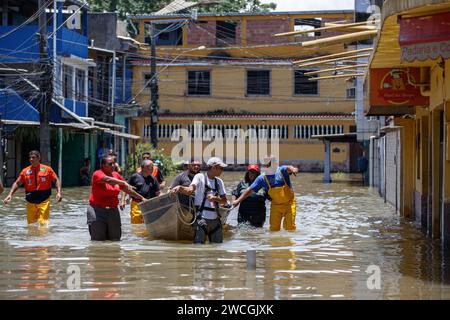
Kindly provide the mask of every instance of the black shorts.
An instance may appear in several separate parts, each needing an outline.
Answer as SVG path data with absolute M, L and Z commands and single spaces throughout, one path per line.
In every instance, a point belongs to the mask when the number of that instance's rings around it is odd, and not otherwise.
M 89 232 L 92 240 L 97 241 L 103 241 L 107 240 L 116 241 L 120 241 L 122 232 L 121 229 L 121 222 L 120 213 L 118 208 L 111 208 L 107 209 L 88 205 L 87 210 L 87 223 L 89 227 Z

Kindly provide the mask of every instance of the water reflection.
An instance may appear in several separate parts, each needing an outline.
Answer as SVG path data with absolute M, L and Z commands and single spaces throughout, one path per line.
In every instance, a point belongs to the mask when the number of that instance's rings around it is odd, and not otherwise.
M 255 229 L 245 225 L 236 226 L 236 217 L 231 217 L 229 222 L 232 227 L 227 231 L 222 244 L 197 246 L 190 243 L 149 240 L 144 226 L 129 224 L 129 207 L 122 213 L 123 237 L 120 243 L 99 243 L 90 241 L 85 214 L 89 187 L 66 189 L 62 205 L 52 205 L 49 227 L 27 226 L 24 201 L 16 197 L 13 205 L 0 207 L 0 298 L 17 299 L 270 299 L 413 299 L 450 299 L 450 264 L 448 258 L 442 258 L 439 244 L 427 238 L 411 223 L 401 221 L 392 209 L 379 197 L 360 185 L 353 176 L 345 176 L 328 185 L 322 184 L 320 174 L 300 174 L 298 178 L 293 178 L 298 207 L 296 222 L 299 229 L 294 232 L 269 232 L 267 222 L 264 228 Z M 367 268 L 371 265 L 379 266 L 381 273 L 381 290 L 370 290 L 367 286 Z M 78 266 L 80 271 L 80 288 L 68 287 L 68 266 Z M 224 173 L 224 180 L 229 192 L 238 182 L 242 173 Z M 247 270 L 246 252 L 255 248 L 257 260 L 256 270 Z

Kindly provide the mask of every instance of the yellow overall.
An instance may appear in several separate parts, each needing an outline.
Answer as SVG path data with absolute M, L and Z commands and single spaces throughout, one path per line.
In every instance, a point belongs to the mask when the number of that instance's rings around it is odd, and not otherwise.
M 137 202 L 133 200 L 131 201 L 130 212 L 131 220 L 131 224 L 143 224 L 144 222 L 141 210 Z
M 269 181 L 264 174 L 264 177 L 268 186 L 268 194 L 271 198 L 270 223 L 270 231 L 280 231 L 281 225 L 281 221 L 284 217 L 283 225 L 283 229 L 292 231 L 296 229 L 295 221 L 296 211 L 296 202 L 293 190 L 289 186 L 286 181 L 282 173 L 280 172 L 284 182 L 284 185 L 280 187 L 271 187 Z
M 33 224 L 31 223 L 39 222 L 40 225 L 45 225 L 49 218 L 50 204 L 50 198 L 49 198 L 44 201 L 38 204 L 32 203 L 27 202 L 26 210 L 27 212 L 27 220 L 28 224 Z

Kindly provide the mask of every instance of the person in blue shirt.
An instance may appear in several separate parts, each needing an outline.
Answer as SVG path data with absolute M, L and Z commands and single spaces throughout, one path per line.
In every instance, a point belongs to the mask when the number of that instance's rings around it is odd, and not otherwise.
M 263 163 L 264 173 L 257 177 L 255 181 L 250 186 L 239 198 L 231 203 L 235 207 L 248 197 L 263 188 L 264 188 L 271 200 L 270 221 L 270 231 L 279 231 L 281 228 L 281 223 L 283 219 L 283 229 L 292 231 L 296 229 L 295 221 L 296 211 L 296 202 L 290 179 L 290 174 L 296 175 L 298 172 L 298 168 L 291 166 L 278 166 L 277 160 L 274 156 L 264 157 Z

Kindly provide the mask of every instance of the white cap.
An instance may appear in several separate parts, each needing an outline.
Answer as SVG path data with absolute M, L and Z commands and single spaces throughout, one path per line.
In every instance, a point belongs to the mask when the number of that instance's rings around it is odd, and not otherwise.
M 223 163 L 221 159 L 217 157 L 211 157 L 207 162 L 207 166 L 211 167 L 219 165 L 220 166 L 224 168 L 225 167 L 227 167 L 227 164 Z
M 272 155 L 269 155 L 264 157 L 262 163 L 263 165 L 267 165 L 275 163 L 277 163 L 277 159 L 276 157 Z

